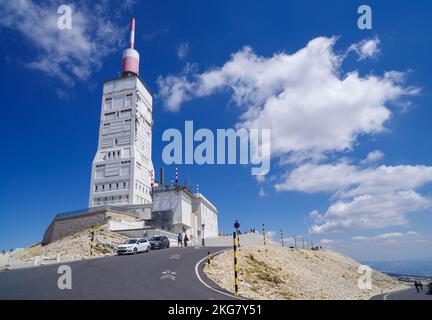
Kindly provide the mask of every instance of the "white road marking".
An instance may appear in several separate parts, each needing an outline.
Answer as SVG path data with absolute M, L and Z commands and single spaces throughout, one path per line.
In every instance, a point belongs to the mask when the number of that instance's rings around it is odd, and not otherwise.
M 406 291 L 411 290 L 409 289 L 404 289 L 400 290 L 393 292 L 388 293 L 383 296 L 383 300 L 388 300 L 388 296 L 392 295 Z
M 176 277 L 175 276 L 176 272 L 173 272 L 169 270 L 167 270 L 162 272 L 162 276 L 160 278 L 161 280 L 170 279 L 175 281 Z
M 175 254 L 169 257 L 171 258 L 168 259 L 172 260 L 170 259 L 175 259 L 179 260 L 181 257 L 181 255 L 179 254 Z
M 195 272 L 197 277 L 202 284 L 208 288 L 219 293 L 232 298 L 240 300 L 245 300 L 244 298 L 237 296 L 235 296 L 217 289 L 212 287 L 203 281 L 204 280 L 200 277 L 198 269 L 200 264 L 204 261 L 207 260 L 207 257 L 205 257 L 199 261 L 196 265 L 195 268 Z M 227 248 L 216 252 L 211 254 L 214 255 L 215 255 L 224 251 L 226 251 L 230 249 L 231 248 Z

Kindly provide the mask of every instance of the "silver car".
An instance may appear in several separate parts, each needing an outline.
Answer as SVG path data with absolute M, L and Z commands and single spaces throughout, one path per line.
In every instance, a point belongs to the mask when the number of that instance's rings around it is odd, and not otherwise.
M 150 243 L 147 239 L 143 238 L 131 238 L 127 240 L 122 244 L 120 244 L 117 248 L 117 253 L 118 255 L 127 254 L 136 254 L 139 252 L 149 252 L 151 247 Z

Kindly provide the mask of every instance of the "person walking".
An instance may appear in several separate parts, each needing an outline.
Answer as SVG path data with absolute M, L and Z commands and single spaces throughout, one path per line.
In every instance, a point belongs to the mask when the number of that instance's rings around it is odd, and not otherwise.
M 184 239 L 184 246 L 187 247 L 189 239 L 187 234 L 185 232 Z
M 179 247 L 183 247 L 183 234 L 180 232 L 178 235 L 178 245 Z
M 419 282 L 418 284 L 417 280 L 415 280 L 414 285 L 416 289 L 417 293 L 419 293 Z
M 423 285 L 421 281 L 418 282 L 420 290 L 422 293 L 423 291 Z

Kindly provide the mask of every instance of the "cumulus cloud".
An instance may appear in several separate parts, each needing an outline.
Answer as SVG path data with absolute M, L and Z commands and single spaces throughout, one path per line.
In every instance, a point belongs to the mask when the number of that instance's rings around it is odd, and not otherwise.
M 183 43 L 178 47 L 177 54 L 177 55 L 179 59 L 183 59 L 188 55 L 189 51 L 189 43 L 185 42 L 187 43 Z
M 367 157 L 363 160 L 360 162 L 363 164 L 370 164 L 375 163 L 380 160 L 384 157 L 384 153 L 383 152 L 379 150 L 375 150 L 368 153 Z
M 77 81 L 87 80 L 93 72 L 101 67 L 103 58 L 112 52 L 118 50 L 127 26 L 120 26 L 116 24 L 116 18 L 112 14 L 106 2 L 89 3 L 84 1 L 78 1 L 72 6 L 72 30 L 60 30 L 57 25 L 59 15 L 56 10 L 62 3 L 58 1 L 37 2 L 33 0 L 26 0 L 14 1 L 0 0 L 0 26 L 19 32 L 34 49 L 34 55 L 25 65 L 32 69 L 39 70 L 50 76 L 60 79 L 68 85 L 73 85 Z M 124 10 L 132 5 L 132 1 L 127 1 L 119 10 Z
M 338 242 L 337 240 L 327 239 L 321 239 L 319 242 L 320 244 L 325 245 L 333 244 Z
M 276 235 L 276 231 L 270 230 L 266 232 L 266 237 L 269 239 L 274 239 Z
M 407 214 L 423 210 L 429 210 L 432 206 L 432 199 L 417 192 L 415 190 L 428 184 L 432 183 L 432 167 L 403 165 L 397 166 L 382 166 L 371 168 L 363 168 L 344 162 L 334 164 L 305 164 L 294 169 L 285 175 L 284 181 L 276 185 L 276 190 L 295 191 L 300 191 L 308 193 L 326 192 L 331 194 L 332 203 L 322 215 L 316 209 L 309 214 L 315 224 L 310 227 L 310 232 L 316 234 L 338 231 L 372 229 L 393 226 L 408 225 Z
M 370 58 L 376 57 L 379 54 L 380 50 L 379 48 L 380 40 L 378 37 L 376 37 L 372 39 L 366 39 L 356 44 L 350 45 L 352 46 L 348 49 L 348 53 L 349 51 L 353 51 L 357 53 L 359 57 L 359 60 L 364 60 Z
M 308 163 L 295 168 L 284 176 L 284 181 L 276 185 L 275 188 L 280 191 L 302 191 L 308 193 L 324 192 L 333 193 L 338 197 L 345 198 L 366 194 L 373 194 L 415 189 L 432 182 L 432 167 L 419 165 L 415 166 L 411 165 L 387 166 L 383 165 L 378 167 L 368 168 L 362 168 L 345 162 L 341 162 L 336 164 L 314 164 Z
M 378 133 L 385 130 L 385 125 L 392 113 L 389 105 L 417 92 L 415 88 L 404 87 L 400 78 L 395 79 L 394 73 L 386 73 L 381 76 L 370 75 L 362 77 L 355 71 L 344 73 L 341 69 L 341 63 L 346 56 L 336 54 L 333 49 L 337 38 L 320 37 L 312 40 L 302 49 L 292 54 L 281 52 L 269 57 L 258 56 L 250 47 L 246 47 L 235 53 L 231 57 L 223 66 L 200 73 L 189 65 L 181 74 L 158 78 L 159 91 L 166 108 L 171 111 L 178 111 L 183 103 L 192 99 L 206 96 L 225 90 L 231 91 L 233 100 L 243 111 L 237 126 L 248 128 L 271 128 L 272 132 L 271 150 L 274 156 L 290 154 L 306 158 L 312 155 L 318 157 L 326 152 L 351 149 L 358 135 Z
M 425 239 L 416 239 L 421 236 L 419 233 L 413 231 L 409 231 L 404 233 L 402 232 L 393 232 L 381 234 L 372 237 L 356 236 L 352 238 L 352 241 L 357 242 L 366 242 L 370 243 L 371 242 L 389 244 L 393 244 L 402 241 L 409 241 L 414 239 L 417 241 L 421 241 Z
M 310 226 L 310 232 L 314 234 L 328 233 L 330 232 L 352 230 L 363 230 L 381 228 L 393 226 L 404 226 L 408 224 L 406 215 L 410 213 L 422 210 L 430 209 L 432 203 L 431 199 L 425 197 L 413 191 L 401 191 L 392 193 L 380 195 L 362 195 L 349 200 L 339 200 L 331 205 L 321 217 L 320 220 L 316 220 L 317 224 Z
M 271 156 L 279 158 L 279 165 L 288 171 L 274 184 L 277 191 L 300 191 L 308 193 L 327 192 L 331 197 L 331 204 L 325 212 L 313 211 L 310 216 L 314 222 L 309 231 L 318 234 L 336 231 L 356 230 L 404 225 L 408 224 L 407 214 L 431 208 L 431 199 L 416 190 L 432 181 L 432 167 L 410 165 L 374 167 L 385 154 L 379 150 L 372 151 L 358 166 L 342 159 L 335 163 L 327 163 L 332 155 L 353 149 L 359 135 L 372 135 L 384 132 L 393 112 L 393 105 L 409 105 L 409 97 L 420 93 L 420 88 L 406 85 L 405 73 L 391 70 L 378 74 L 360 75 L 356 70 L 344 71 L 341 65 L 351 51 L 359 54 L 359 61 L 376 57 L 379 53 L 380 38 L 368 39 L 352 45 L 339 55 L 334 48 L 338 38 L 319 37 L 309 41 L 305 47 L 293 53 L 278 52 L 269 57 L 260 56 L 247 46 L 236 52 L 222 65 L 200 73 L 196 65 L 188 64 L 180 74 L 158 78 L 159 93 L 169 111 L 178 111 L 185 102 L 224 91 L 231 93 L 231 99 L 241 112 L 236 127 L 253 128 L 271 128 Z

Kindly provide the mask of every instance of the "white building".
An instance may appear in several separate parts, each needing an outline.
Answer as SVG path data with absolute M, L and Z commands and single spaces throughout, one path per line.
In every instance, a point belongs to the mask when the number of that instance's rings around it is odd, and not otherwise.
M 189 189 L 181 186 L 167 186 L 154 189 L 154 205 L 153 212 L 164 211 L 172 211 L 172 220 L 173 232 L 184 232 L 188 233 L 191 239 L 199 241 L 203 238 L 204 231 L 204 238 L 214 237 L 218 235 L 218 212 L 215 206 L 200 193 L 193 194 Z
M 151 156 L 152 144 L 152 129 L 153 125 L 152 112 L 152 96 L 150 92 L 139 78 L 139 54 L 134 48 L 134 31 L 135 23 L 132 19 L 131 38 L 130 47 L 123 52 L 122 74 L 120 78 L 104 82 L 100 123 L 98 149 L 93 162 L 90 188 L 89 207 L 99 206 L 108 204 L 113 205 L 131 205 L 148 204 L 152 202 L 151 193 L 151 183 L 154 170 Z
M 173 232 L 187 232 L 196 243 L 201 240 L 203 231 L 205 238 L 218 236 L 218 228 L 217 209 L 201 193 L 193 194 L 189 189 L 178 185 L 172 186 L 154 185 L 154 169 L 152 161 L 152 129 L 153 125 L 152 110 L 152 95 L 139 76 L 139 54 L 134 48 L 135 21 L 132 19 L 130 47 L 123 52 L 122 69 L 121 77 L 104 82 L 103 89 L 98 148 L 92 164 L 92 169 L 89 202 L 89 208 L 107 205 L 116 207 L 120 206 L 148 222 L 144 227 L 151 227 L 162 226 Z

